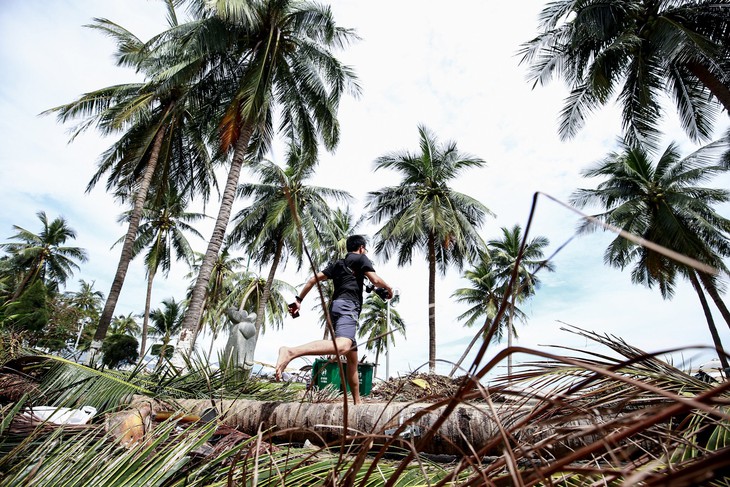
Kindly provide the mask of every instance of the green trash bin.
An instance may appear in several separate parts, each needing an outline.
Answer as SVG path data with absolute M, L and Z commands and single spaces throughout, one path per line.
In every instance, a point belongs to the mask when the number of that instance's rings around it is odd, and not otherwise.
M 337 390 L 341 390 L 341 380 L 337 363 L 324 359 L 316 359 L 313 364 L 312 371 L 312 382 L 315 388 L 320 389 L 324 389 L 329 386 Z
M 370 394 L 372 389 L 373 375 L 374 368 L 374 364 L 370 363 L 358 363 L 359 388 L 360 396 L 366 396 Z
M 323 389 L 330 386 L 341 391 L 346 390 L 349 392 L 349 385 L 345 380 L 345 387 L 343 387 L 337 362 L 330 361 L 325 359 L 315 359 L 312 369 L 312 382 L 317 389 Z M 370 394 L 372 389 L 373 374 L 374 364 L 368 363 L 359 363 L 358 367 L 359 387 L 360 395 L 365 396 Z M 346 374 L 347 368 L 347 364 L 343 363 Z

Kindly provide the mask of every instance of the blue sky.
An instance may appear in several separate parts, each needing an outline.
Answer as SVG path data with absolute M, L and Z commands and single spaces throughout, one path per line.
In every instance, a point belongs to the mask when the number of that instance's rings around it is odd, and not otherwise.
M 332 7 L 338 25 L 355 28 L 362 39 L 340 55 L 357 73 L 364 91 L 359 99 L 346 98 L 341 105 L 342 140 L 335 154 L 324 154 L 314 183 L 349 190 L 355 198 L 351 208 L 357 215 L 363 213 L 366 192 L 399 182 L 397 174 L 372 171 L 374 158 L 392 150 L 417 150 L 419 123 L 428 127 L 443 140 L 456 140 L 460 150 L 485 158 L 487 166 L 464 174 L 453 186 L 485 203 L 498 216 L 488 220 L 481 232 L 485 240 L 500 236 L 500 227 L 525 226 L 534 194 L 538 190 L 565 202 L 574 189 L 594 184 L 581 179 L 579 172 L 615 148 L 621 125 L 615 107 L 596 112 L 574 140 L 561 142 L 557 134 L 557 116 L 567 92 L 559 81 L 533 90 L 515 54 L 521 43 L 536 35 L 537 15 L 544 2 L 490 2 L 471 0 L 448 4 L 431 0 L 398 2 L 337 0 Z M 0 169 L 0 240 L 7 241 L 14 224 L 37 231 L 36 211 L 43 210 L 52 218 L 63 215 L 78 232 L 76 244 L 89 250 L 90 260 L 67 286 L 74 291 L 79 279 L 96 282 L 96 288 L 108 293 L 120 250 L 109 248 L 126 230 L 115 222 L 122 209 L 104 191 L 103 185 L 84 193 L 99 154 L 112 143 L 91 132 L 68 144 L 68 128 L 37 114 L 99 87 L 136 80 L 134 73 L 113 66 L 113 43 L 98 32 L 81 27 L 95 17 L 107 17 L 146 39 L 166 26 L 162 3 L 150 0 L 70 0 L 49 2 L 40 0 L 4 0 L 0 5 Z M 559 330 L 563 322 L 619 337 L 649 352 L 685 345 L 709 345 L 710 337 L 694 292 L 687 285 L 679 286 L 674 301 L 663 301 L 657 291 L 631 285 L 629 275 L 604 266 L 602 254 L 611 236 L 599 234 L 575 239 L 555 257 L 556 272 L 542 275 L 543 284 L 536 298 L 525 307 L 530 322 L 519 326 L 519 346 L 542 348 L 547 345 L 585 347 L 591 344 Z M 391 360 L 391 372 L 408 372 L 427 362 L 427 281 L 425 261 L 418 257 L 405 269 L 372 255 L 380 275 L 404 293 L 398 309 L 407 322 L 408 340 L 400 340 Z M 450 301 L 451 292 L 466 284 L 454 268 L 437 282 L 438 356 L 445 360 L 456 360 L 472 335 L 454 319 L 465 310 Z M 306 308 L 300 319 L 286 321 L 284 331 L 267 333 L 258 340 L 257 359 L 267 363 L 275 360 L 277 347 L 322 336 L 316 324 L 317 313 Z M 577 216 L 543 197 L 539 200 L 532 233 L 550 238 L 549 254 L 574 235 Z M 138 313 L 143 310 L 145 278 L 141 261 L 131 265 L 116 314 Z M 154 306 L 164 298 L 184 296 L 186 269 L 177 268 L 169 279 L 156 282 Z M 665 144 L 675 139 L 687 155 L 693 148 L 679 128 L 671 108 L 664 117 Z M 282 277 L 297 286 L 307 278 L 290 266 Z M 723 340 L 730 343 L 728 328 L 718 319 Z M 282 154 L 275 151 L 269 158 L 282 163 Z M 203 252 L 206 243 L 193 240 L 194 247 Z M 377 229 L 367 225 L 362 232 L 372 235 Z M 218 206 L 210 205 L 206 212 L 214 216 Z M 727 187 L 727 178 L 712 185 Z

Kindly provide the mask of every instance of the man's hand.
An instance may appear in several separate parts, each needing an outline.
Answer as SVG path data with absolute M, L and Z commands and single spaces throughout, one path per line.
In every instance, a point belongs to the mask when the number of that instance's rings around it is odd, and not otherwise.
M 375 288 L 375 293 L 382 299 L 387 301 L 388 300 L 392 298 L 392 293 L 389 289 L 385 288 Z
M 300 302 L 295 300 L 296 301 L 288 305 L 288 310 L 293 319 L 299 317 Z

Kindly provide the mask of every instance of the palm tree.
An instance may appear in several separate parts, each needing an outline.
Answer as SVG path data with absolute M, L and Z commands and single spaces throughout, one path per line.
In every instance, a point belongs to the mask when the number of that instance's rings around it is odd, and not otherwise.
M 196 331 L 197 335 L 204 326 L 209 327 L 214 336 L 218 334 L 225 309 L 233 305 L 233 298 L 239 295 L 237 286 L 244 279 L 248 285 L 249 278 L 248 265 L 245 265 L 245 272 L 243 269 L 246 258 L 232 255 L 230 245 L 225 245 L 221 251 L 214 265 L 205 295 L 204 310 L 199 327 Z M 187 299 L 189 300 L 195 282 L 204 257 L 201 253 L 196 253 L 189 277 L 192 281 L 188 289 Z M 257 281 L 259 279 L 250 279 Z
M 70 293 L 69 293 L 72 304 L 80 310 L 84 316 L 94 319 L 97 318 L 101 309 L 101 305 L 104 300 L 104 295 L 102 291 L 94 290 L 95 281 L 89 283 L 82 279 L 79 282 L 80 290 Z
M 303 261 L 302 242 L 299 237 L 299 231 L 289 206 L 291 198 L 303 227 L 302 232 L 311 250 L 321 246 L 320 229 L 325 229 L 332 214 L 330 200 L 341 202 L 351 200 L 351 195 L 344 191 L 328 188 L 306 185 L 306 180 L 314 175 L 314 164 L 303 159 L 301 151 L 292 146 L 289 150 L 286 167 L 282 168 L 271 162 L 264 162 L 255 168 L 260 183 L 241 184 L 238 191 L 240 196 L 254 199 L 253 203 L 233 217 L 234 226 L 229 236 L 230 242 L 238 242 L 258 265 L 269 265 L 269 272 L 257 312 L 256 331 L 258 336 L 263 322 L 272 284 L 280 263 L 287 260 L 288 256 L 293 256 L 300 268 Z
M 473 268 L 466 271 L 463 277 L 470 282 L 470 287 L 457 289 L 451 296 L 456 302 L 468 304 L 470 308 L 456 318 L 460 321 L 464 320 L 464 326 L 471 327 L 480 320 L 483 324 L 479 332 L 475 334 L 471 341 L 453 367 L 449 375 L 452 376 L 459 368 L 474 345 L 480 338 L 485 339 L 489 336 L 490 331 L 495 325 L 494 321 L 504 300 L 505 286 L 499 280 L 492 260 L 486 251 Z M 511 320 L 505 320 L 511 312 L 514 312 L 517 318 L 524 322 L 527 318 L 517 307 L 509 309 L 503 314 L 492 335 L 492 342 L 500 343 L 504 336 L 504 332 Z
M 148 78 L 147 82 L 116 85 L 85 94 L 74 102 L 51 109 L 43 113 L 56 113 L 59 121 L 64 122 L 77 118 L 83 118 L 72 138 L 94 125 L 104 134 L 122 133 L 122 137 L 102 155 L 97 169 L 86 190 L 91 190 L 104 174 L 108 174 L 107 187 L 123 202 L 132 201 L 128 227 L 114 279 L 92 343 L 89 363 L 93 362 L 109 327 L 133 254 L 133 248 L 147 195 L 154 180 L 166 180 L 170 178 L 191 178 L 180 186 L 206 197 L 209 191 L 210 175 L 210 160 L 201 129 L 194 118 L 196 102 L 193 97 L 200 94 L 190 89 L 189 77 L 191 73 L 170 68 L 175 65 L 178 53 L 160 48 L 154 49 L 155 44 L 145 44 L 124 28 L 104 19 L 97 19 L 90 26 L 117 40 L 117 65 L 133 68 Z M 172 26 L 177 24 L 173 4 L 168 2 L 169 20 Z M 160 73 L 174 71 L 175 75 L 160 78 Z
M 650 161 L 647 150 L 629 145 L 624 140 L 619 151 L 613 152 L 593 167 L 583 172 L 584 177 L 600 177 L 605 179 L 594 189 L 579 189 L 572 195 L 571 202 L 580 208 L 594 203 L 606 210 L 594 217 L 622 230 L 692 258 L 726 273 L 728 269 L 722 259 L 730 255 L 730 221 L 717 213 L 712 206 L 730 200 L 730 192 L 726 190 L 706 188 L 697 185 L 730 169 L 726 164 L 713 164 L 717 159 L 717 149 L 726 148 L 725 142 L 709 145 L 682 159 L 675 144 L 670 144 L 655 165 Z M 730 327 L 730 315 L 720 295 L 717 279 L 686 264 L 678 262 L 652 249 L 617 236 L 609 245 L 604 254 L 604 262 L 620 269 L 633 265 L 631 281 L 651 287 L 656 284 L 666 300 L 673 296 L 677 273 L 689 279 L 701 301 L 712 337 L 724 367 L 727 367 L 722 346 L 701 288 L 708 292 Z M 591 231 L 597 227 L 587 223 L 582 230 Z
M 730 112 L 730 52 L 727 48 L 727 39 L 730 32 L 729 0 L 688 0 L 667 2 L 662 0 L 616 0 L 609 2 L 597 2 L 586 0 L 556 0 L 547 4 L 540 15 L 540 35 L 523 45 L 521 62 L 530 64 L 530 75 L 535 82 L 544 84 L 554 77 L 564 79 L 571 90 L 561 114 L 560 136 L 565 139 L 575 136 L 590 112 L 606 104 L 618 93 L 627 140 L 634 144 L 640 142 L 654 145 L 658 138 L 657 123 L 660 119 L 662 94 L 667 93 L 674 99 L 683 127 L 694 141 L 708 140 L 713 134 L 713 119 L 720 105 Z
M 363 215 L 357 219 L 348 206 L 344 209 L 336 208 L 330 213 L 323 228 L 318 228 L 316 239 L 320 242 L 312 250 L 312 258 L 315 266 L 323 266 L 342 258 L 347 254 L 346 241 L 348 237 L 357 233 L 365 218 Z M 315 305 L 319 312 L 319 322 L 323 329 L 323 339 L 327 339 L 329 335 L 329 328 L 327 324 L 327 314 L 334 289 L 331 279 L 317 283 L 322 289 L 324 297 L 325 306 L 321 306 L 319 302 Z
M 119 315 L 114 318 L 110 326 L 109 330 L 111 334 L 120 334 L 134 336 L 140 334 L 140 327 L 132 313 L 131 312 L 127 315 Z
M 152 335 L 160 337 L 162 342 L 159 348 L 159 354 L 158 367 L 168 352 L 168 348 L 172 338 L 180 332 L 182 328 L 182 323 L 185 311 L 183 304 L 178 302 L 173 298 L 162 300 L 162 307 L 153 310 L 150 316 L 151 320 L 151 327 L 150 331 Z
M 98 322 L 104 300 L 104 295 L 102 291 L 94 290 L 94 281 L 89 283 L 82 279 L 79 282 L 80 287 L 79 291 L 67 293 L 70 302 L 79 312 L 78 334 L 75 343 L 74 349 L 77 349 L 85 328 L 87 331 L 84 335 L 88 333 L 92 336 L 96 326 L 89 326 Z
M 459 152 L 454 141 L 441 145 L 434 135 L 423 126 L 419 126 L 420 142 L 420 153 L 396 152 L 379 157 L 375 162 L 376 169 L 394 169 L 402 173 L 403 178 L 399 186 L 387 187 L 368 194 L 369 218 L 376 223 L 387 222 L 377 231 L 375 250 L 387 260 L 397 252 L 398 266 L 402 266 L 411 262 L 414 251 L 421 250 L 426 256 L 429 268 L 429 369 L 433 373 L 435 368 L 436 352 L 435 287 L 437 265 L 443 274 L 451 264 L 461 269 L 464 262 L 474 259 L 483 247 L 483 243 L 476 230 L 491 212 L 480 202 L 447 186 L 467 168 L 484 166 L 485 162 L 477 157 Z
M 210 329 L 214 341 L 226 322 L 224 318 L 226 310 L 231 307 L 246 311 L 250 313 L 257 312 L 262 302 L 266 280 L 249 270 L 250 259 L 245 257 L 237 257 L 232 254 L 230 245 L 225 245 L 214 266 L 205 299 L 204 311 L 197 334 L 206 326 Z M 266 307 L 266 314 L 268 321 L 273 327 L 278 328 L 282 325 L 284 316 L 286 312 L 286 300 L 283 293 L 284 288 L 289 292 L 293 290 L 290 285 L 282 281 L 274 279 L 270 286 Z M 188 291 L 188 299 L 203 257 L 198 253 L 189 276 L 193 279 Z M 266 330 L 266 322 L 262 322 L 262 332 Z M 207 356 L 212 354 L 212 342 Z
M 146 249 L 145 262 L 148 280 L 146 298 L 141 337 L 141 356 L 145 355 L 151 298 L 153 282 L 158 270 L 161 268 L 165 276 L 169 275 L 172 263 L 173 252 L 177 260 L 183 260 L 192 266 L 194 253 L 185 235 L 186 232 L 202 238 L 201 234 L 188 223 L 206 218 L 204 214 L 185 211 L 188 204 L 188 200 L 173 187 L 169 186 L 159 198 L 151 198 L 143 209 L 142 220 L 138 228 L 138 235 L 133 247 L 133 257 Z M 124 221 L 129 218 L 129 212 L 122 217 Z
M 478 323 L 486 323 L 479 336 L 484 336 L 496 317 L 500 306 L 504 298 L 505 282 L 498 274 L 493 260 L 487 251 L 476 264 L 465 272 L 463 277 L 469 282 L 470 287 L 456 289 L 451 297 L 457 302 L 469 305 L 468 309 L 456 318 L 463 322 L 464 326 L 471 327 Z M 492 340 L 496 343 L 501 342 L 505 335 L 505 331 L 513 320 L 508 318 L 509 314 L 514 311 L 516 319 L 526 322 L 526 315 L 516 307 L 502 315 L 502 320 L 497 325 Z
M 223 243 L 244 160 L 251 155 L 257 161 L 269 147 L 275 132 L 273 122 L 275 113 L 280 114 L 280 130 L 299 143 L 306 154 L 315 155 L 319 140 L 331 151 L 339 141 L 339 127 L 336 116 L 342 91 L 359 92 L 353 73 L 332 54 L 332 49 L 339 49 L 356 37 L 352 31 L 337 26 L 328 7 L 292 0 L 263 0 L 242 4 L 238 8 L 222 3 L 215 4 L 224 8 L 211 8 L 210 2 L 197 0 L 191 4 L 206 15 L 198 24 L 197 36 L 185 36 L 194 49 L 207 54 L 221 46 L 221 62 L 202 76 L 201 85 L 231 89 L 223 93 L 225 112 L 219 120 L 219 145 L 223 153 L 233 153 L 219 211 L 198 278 L 193 289 L 181 336 L 180 346 L 183 353 L 189 353 L 194 345 L 194 334 L 202 314 L 205 293 L 215 260 Z M 191 65 L 200 66 L 197 60 L 190 60 Z
M 361 324 L 358 328 L 358 337 L 366 339 L 365 349 L 376 353 L 375 360 L 376 368 L 373 375 L 377 375 L 377 366 L 381 352 L 387 349 L 389 345 L 395 345 L 395 331 L 397 331 L 404 337 L 406 336 L 405 329 L 405 322 L 396 310 L 374 293 L 371 293 L 364 302 L 360 319 Z M 388 328 L 388 321 L 390 321 L 390 331 Z M 390 313 L 390 320 L 388 318 L 388 313 Z
M 68 240 L 76 238 L 76 232 L 69 226 L 64 218 L 59 217 L 49 222 L 45 212 L 39 211 L 37 215 L 42 225 L 41 231 L 37 234 L 16 225 L 12 226 L 18 233 L 9 238 L 20 242 L 0 244 L 0 247 L 9 253 L 23 276 L 13 294 L 11 300 L 16 300 L 31 283 L 39 278 L 51 290 L 57 290 L 59 285 L 64 285 L 75 269 L 79 269 L 79 262 L 85 262 L 87 258 L 86 251 L 82 248 L 64 245 Z
M 344 209 L 338 207 L 330 211 L 324 227 L 316 229 L 318 232 L 316 237 L 320 244 L 314 248 L 312 253 L 314 262 L 318 265 L 323 265 L 341 258 L 347 253 L 346 248 L 346 241 L 349 236 L 358 233 L 358 229 L 363 223 L 366 217 L 362 216 L 357 219 L 348 206 Z
M 502 227 L 502 238 L 490 240 L 487 244 L 489 256 L 493 264 L 494 271 L 502 289 L 502 296 L 507 296 L 509 300 L 509 313 L 507 313 L 507 327 L 508 347 L 512 346 L 513 336 L 516 336 L 513 320 L 517 313 L 516 303 L 521 302 L 534 295 L 536 289 L 540 282 L 535 273 L 542 268 L 548 271 L 553 271 L 553 265 L 544 259 L 544 249 L 550 243 L 546 237 L 537 236 L 522 245 L 523 237 L 520 225 L 515 225 L 510 229 Z M 508 355 L 508 375 L 512 374 L 512 355 Z

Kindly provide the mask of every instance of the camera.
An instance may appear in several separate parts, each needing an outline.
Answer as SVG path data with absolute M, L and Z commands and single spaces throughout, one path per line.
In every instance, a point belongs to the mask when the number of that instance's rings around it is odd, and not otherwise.
M 382 300 L 386 301 L 391 298 L 390 294 L 387 289 L 383 288 L 375 288 L 373 284 L 369 284 L 365 286 L 365 289 L 366 293 L 370 293 L 374 291 Z
M 295 309 L 296 311 L 297 305 L 296 303 L 292 303 L 288 305 L 289 313 L 291 314 L 292 318 L 296 318 L 300 316 L 299 311 L 293 312 Z

